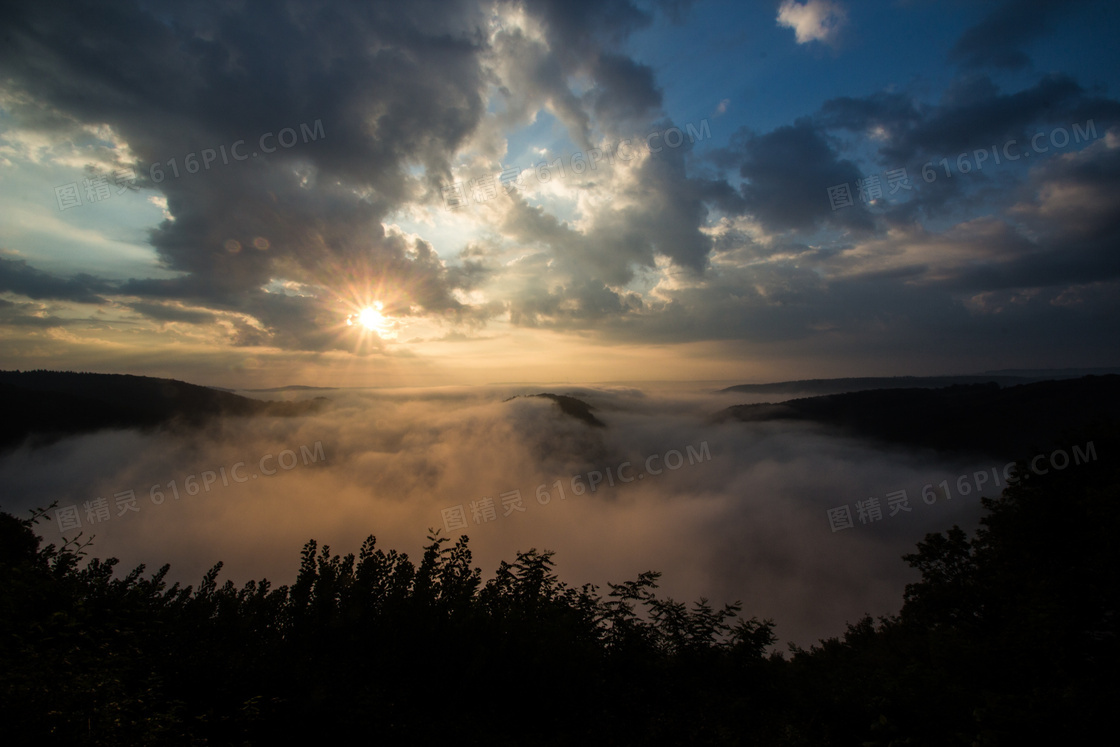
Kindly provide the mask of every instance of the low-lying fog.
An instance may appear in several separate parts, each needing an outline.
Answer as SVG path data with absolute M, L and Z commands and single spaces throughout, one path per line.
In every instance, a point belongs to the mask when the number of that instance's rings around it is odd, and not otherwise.
M 922 487 L 1002 465 L 951 460 L 929 452 L 887 451 L 801 424 L 714 422 L 712 416 L 727 406 L 790 397 L 616 387 L 497 386 L 416 390 L 335 390 L 297 396 L 327 395 L 332 403 L 316 415 L 300 418 L 230 419 L 189 435 L 100 432 L 32 450 L 25 447 L 0 456 L 3 510 L 20 515 L 56 500 L 62 510 L 74 506 L 82 527 L 61 533 L 55 511 L 38 526 L 47 543 L 82 532 L 97 535 L 89 554 L 120 557 L 122 570 L 145 562 L 150 572 L 170 561 L 171 579 L 194 585 L 217 560 L 226 563 L 218 581 L 268 577 L 275 585 L 294 581 L 302 545 L 312 537 L 338 554 L 355 553 L 368 534 L 418 561 L 429 528 L 445 528 L 458 505 L 468 525 L 449 534 L 468 534 L 476 563 L 488 579 L 502 559 L 513 561 L 517 550 L 555 550 L 559 576 L 570 584 L 620 582 L 652 569 L 662 571 L 660 594 L 689 602 L 705 596 L 715 604 L 741 600 L 744 615 L 774 618 L 781 648 L 843 633 L 845 621 L 897 612 L 905 584 L 917 577 L 900 558 L 928 533 L 959 524 L 971 532 L 981 514 L 977 492 L 928 505 L 921 498 Z M 590 404 L 606 428 L 590 427 L 545 398 L 509 397 L 545 391 L 573 395 Z M 855 527 L 833 532 L 827 510 L 849 504 Z M 873 497 L 881 503 L 882 519 L 861 524 L 855 503 Z M 910 511 L 891 515 L 886 495 L 906 489 Z M 84 504 L 105 498 L 109 519 L 91 522 Z M 519 490 L 521 512 L 507 501 Z M 486 498 L 493 500 L 493 519 L 484 511 Z M 1001 490 L 989 483 L 983 493 L 992 497 Z

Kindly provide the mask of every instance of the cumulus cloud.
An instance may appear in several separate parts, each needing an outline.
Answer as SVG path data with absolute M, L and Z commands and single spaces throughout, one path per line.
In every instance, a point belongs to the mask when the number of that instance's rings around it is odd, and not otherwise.
M 798 44 L 805 44 L 812 41 L 830 43 L 834 42 L 847 21 L 847 11 L 841 4 L 832 0 L 808 0 L 804 3 L 800 3 L 795 0 L 784 0 L 778 10 L 777 25 L 793 29 Z
M 794 125 L 782 126 L 766 134 L 742 133 L 737 146 L 726 154 L 728 165 L 737 163 L 739 174 L 744 180 L 741 188 L 743 209 L 773 231 L 812 229 L 822 223 L 834 223 L 852 228 L 872 228 L 872 221 L 863 210 L 840 212 L 830 209 L 827 199 L 821 200 L 822 189 L 844 183 L 853 183 L 862 176 L 854 163 L 841 157 L 827 140 L 827 135 L 806 119 L 800 119 Z

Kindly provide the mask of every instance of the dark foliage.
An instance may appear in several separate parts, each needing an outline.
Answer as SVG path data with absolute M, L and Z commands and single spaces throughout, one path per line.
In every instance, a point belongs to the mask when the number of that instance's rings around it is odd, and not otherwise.
M 594 427 L 605 427 L 604 423 L 593 414 L 591 406 L 579 399 L 566 395 L 559 395 L 551 393 L 542 393 L 530 396 L 550 399 L 558 405 L 563 413 Z
M 576 419 L 592 427 L 604 428 L 607 426 L 593 414 L 593 409 L 588 403 L 569 395 L 559 395 L 552 393 L 541 393 L 530 395 L 524 395 L 530 397 L 548 399 L 557 404 L 563 414 Z M 503 401 L 507 402 L 516 399 L 522 395 L 515 395 Z

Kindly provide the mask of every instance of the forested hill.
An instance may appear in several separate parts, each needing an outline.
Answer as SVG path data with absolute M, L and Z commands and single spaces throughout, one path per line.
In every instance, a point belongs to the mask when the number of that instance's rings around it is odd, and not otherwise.
M 871 390 L 790 400 L 781 403 L 731 406 L 716 417 L 749 422 L 778 421 L 803 421 L 820 423 L 847 434 L 898 446 L 931 448 L 945 452 L 974 453 L 999 458 L 1018 459 L 1054 445 L 1070 429 L 1091 433 L 1094 427 L 1109 421 L 1120 421 L 1120 375 L 1106 375 L 1002 387 L 995 383 L 929 389 L 919 388 Z
M 61 437 L 111 428 L 151 428 L 174 425 L 197 426 L 219 416 L 297 415 L 312 411 L 323 403 L 322 399 L 303 402 L 264 402 L 209 388 L 174 380 L 130 375 L 43 371 L 0 371 L 0 400 L 5 416 L 0 424 L 0 449 L 11 448 L 31 437 L 33 444 L 45 443 Z

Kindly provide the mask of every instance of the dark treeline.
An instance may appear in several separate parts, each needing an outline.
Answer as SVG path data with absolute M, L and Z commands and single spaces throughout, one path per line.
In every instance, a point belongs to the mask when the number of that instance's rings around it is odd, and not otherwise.
M 42 546 L 30 519 L 0 513 L 0 728 L 7 744 L 132 745 L 149 744 L 216 745 L 312 743 L 520 745 L 997 745 L 1090 743 L 1117 699 L 1117 621 L 1120 557 L 1120 479 L 1114 432 L 1092 434 L 1099 460 L 1025 480 L 986 502 L 987 516 L 971 538 L 958 528 L 928 536 L 904 560 L 921 572 L 921 580 L 907 587 L 897 616 L 856 621 L 842 636 L 777 654 L 774 623 L 743 616 L 738 605 L 684 604 L 655 596 L 656 572 L 605 589 L 567 586 L 556 578 L 551 553 L 529 550 L 484 583 L 466 542 L 434 536 L 418 564 L 368 538 L 357 555 L 339 556 L 308 542 L 296 582 L 274 589 L 266 581 L 218 585 L 219 563 L 196 588 L 165 585 L 167 571 L 116 573 L 116 561 L 86 560 L 82 545 Z
M 780 421 L 807 421 L 823 424 L 849 436 L 876 441 L 886 446 L 931 449 L 946 453 L 981 455 L 997 458 L 1031 457 L 1064 428 L 1094 432 L 1098 424 L 1120 421 L 1120 374 L 1053 380 L 1001 387 L 995 382 L 934 388 L 910 388 L 855 391 L 762 404 L 731 406 L 717 417 L 751 422 Z

